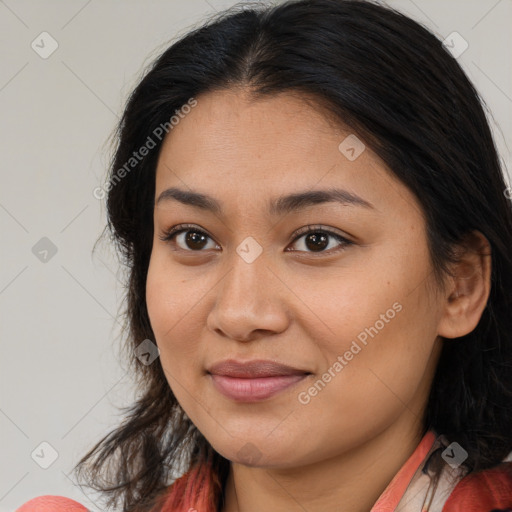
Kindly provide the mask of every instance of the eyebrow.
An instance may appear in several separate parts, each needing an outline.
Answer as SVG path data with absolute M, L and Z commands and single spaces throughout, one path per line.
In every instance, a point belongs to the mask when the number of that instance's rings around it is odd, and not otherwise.
M 343 189 L 335 188 L 323 190 L 314 190 L 299 192 L 284 196 L 282 196 L 270 201 L 268 209 L 271 215 L 280 215 L 300 210 L 316 204 L 333 202 L 340 203 L 344 205 L 357 206 L 374 209 L 372 204 L 355 194 Z M 155 204 L 155 206 L 163 202 L 174 200 L 184 204 L 222 215 L 222 206 L 220 202 L 214 198 L 205 194 L 184 190 L 173 187 L 165 190 L 160 194 Z

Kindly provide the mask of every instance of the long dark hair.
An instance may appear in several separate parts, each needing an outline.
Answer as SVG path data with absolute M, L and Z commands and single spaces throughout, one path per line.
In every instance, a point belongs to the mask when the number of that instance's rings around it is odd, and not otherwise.
M 211 91 L 243 86 L 255 96 L 290 92 L 314 99 L 318 107 L 358 135 L 416 196 L 426 218 L 428 242 L 434 273 L 440 284 L 455 256 L 453 249 L 470 231 L 479 230 L 489 241 L 492 251 L 491 295 L 476 329 L 460 339 L 445 339 L 425 413 L 424 430 L 432 429 L 459 443 L 469 453 L 464 465 L 468 473 L 496 466 L 512 449 L 512 209 L 505 193 L 506 186 L 481 99 L 455 59 L 429 30 L 400 13 L 378 4 L 360 0 L 298 0 L 275 6 L 238 6 L 216 16 L 175 42 L 153 63 L 130 96 L 116 133 L 117 144 L 106 186 L 109 231 L 128 273 L 126 310 L 127 326 L 126 347 L 140 396 L 127 411 L 124 422 L 95 445 L 76 466 L 80 478 L 85 475 L 89 486 L 107 495 L 109 507 L 121 501 L 124 512 L 144 512 L 154 507 L 174 476 L 195 465 L 211 464 L 215 499 L 220 498 L 230 462 L 219 455 L 185 415 L 169 387 L 159 360 L 146 366 L 133 356 L 134 349 L 145 339 L 154 340 L 145 299 L 146 276 L 152 247 L 155 174 L 161 141 L 155 134 L 191 99 Z M 135 164 L 126 164 L 151 136 L 157 146 Z

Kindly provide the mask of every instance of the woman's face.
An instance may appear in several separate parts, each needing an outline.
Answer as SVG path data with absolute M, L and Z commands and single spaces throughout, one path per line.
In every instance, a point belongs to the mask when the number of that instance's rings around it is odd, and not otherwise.
M 442 301 L 437 296 L 427 248 L 425 225 L 417 200 L 351 132 L 332 125 L 320 111 L 290 93 L 251 102 L 243 91 L 220 91 L 197 97 L 197 105 L 168 133 L 160 153 L 156 176 L 153 245 L 147 281 L 147 305 L 163 368 L 171 389 L 187 415 L 220 454 L 234 462 L 264 467 L 289 467 L 310 463 L 345 453 L 389 429 L 409 435 L 418 431 L 439 352 L 438 326 L 442 315 Z M 258 377 L 250 380 L 209 374 L 212 365 L 229 359 L 237 361 L 268 360 L 301 370 L 294 375 L 270 378 L 265 366 Z M 187 223 L 185 230 L 167 241 L 160 240 L 170 228 Z M 176 193 L 161 194 L 171 188 L 183 191 L 179 201 Z M 200 201 L 185 194 L 201 194 L 209 199 Z

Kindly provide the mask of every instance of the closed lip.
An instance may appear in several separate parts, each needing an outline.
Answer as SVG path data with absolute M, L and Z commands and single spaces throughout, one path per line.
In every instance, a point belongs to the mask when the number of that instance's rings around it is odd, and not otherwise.
M 247 361 L 239 361 L 232 359 L 228 359 L 214 364 L 207 368 L 208 373 L 215 375 L 227 376 L 234 378 L 258 378 L 282 376 L 300 375 L 309 374 L 309 371 L 287 365 L 273 361 L 260 359 Z

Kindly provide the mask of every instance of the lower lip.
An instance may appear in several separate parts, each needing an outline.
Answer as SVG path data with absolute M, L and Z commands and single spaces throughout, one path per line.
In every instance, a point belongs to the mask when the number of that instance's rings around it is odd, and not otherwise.
M 307 374 L 297 375 L 292 375 L 258 378 L 237 378 L 213 374 L 210 374 L 217 390 L 224 395 L 236 401 L 253 402 L 266 399 L 286 389 L 307 377 Z

